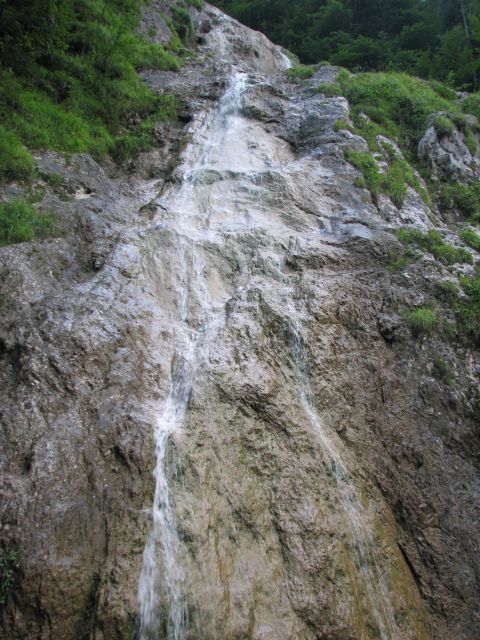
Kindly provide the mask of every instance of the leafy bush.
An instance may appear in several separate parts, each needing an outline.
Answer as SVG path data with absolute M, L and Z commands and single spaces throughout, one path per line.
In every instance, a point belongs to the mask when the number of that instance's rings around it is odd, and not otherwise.
M 45 237 L 52 234 L 54 230 L 54 219 L 52 214 L 39 212 L 30 204 L 22 200 L 17 200 L 10 202 L 0 204 L 0 246 L 32 240 L 32 239 Z
M 474 155 L 476 154 L 478 147 L 477 141 L 470 127 L 467 127 L 464 132 L 464 141 L 471 154 Z
M 468 96 L 463 102 L 462 104 L 463 112 L 468 113 L 475 115 L 480 121 L 480 92 L 477 92 Z
M 449 385 L 452 382 L 453 378 L 450 367 L 446 361 L 442 357 L 438 356 L 434 358 L 432 369 L 432 375 L 439 380 Z
M 431 333 L 438 323 L 438 319 L 436 314 L 432 309 L 426 308 L 417 308 L 417 309 L 409 311 L 406 316 L 409 327 L 414 335 L 428 334 Z

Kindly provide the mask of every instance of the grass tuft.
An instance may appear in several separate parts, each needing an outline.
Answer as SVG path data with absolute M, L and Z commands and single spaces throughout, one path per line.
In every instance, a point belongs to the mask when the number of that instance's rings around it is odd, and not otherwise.
M 43 238 L 51 235 L 54 231 L 54 218 L 52 214 L 38 212 L 32 205 L 25 201 L 21 200 L 17 200 L 0 204 L 0 246 L 29 241 L 33 239 Z
M 417 309 L 409 311 L 406 316 L 408 324 L 413 334 L 417 336 L 424 334 L 430 334 L 437 325 L 438 323 L 438 319 L 436 314 L 432 309 L 426 308 L 417 308 Z

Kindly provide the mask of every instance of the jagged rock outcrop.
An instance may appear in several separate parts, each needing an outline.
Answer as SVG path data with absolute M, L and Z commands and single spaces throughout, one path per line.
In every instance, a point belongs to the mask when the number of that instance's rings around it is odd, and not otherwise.
M 195 58 L 179 73 L 145 71 L 144 78 L 155 89 L 173 91 L 184 98 L 192 121 L 164 126 L 159 148 L 133 161 L 115 178 L 85 155 L 67 163 L 59 154 L 38 154 L 39 167 L 63 176 L 62 190 L 48 188 L 45 204 L 57 213 L 64 233 L 60 238 L 1 248 L 0 387 L 1 391 L 0 516 L 2 546 L 17 552 L 16 579 L 0 619 L 5 638 L 45 640 L 179 638 L 325 639 L 474 640 L 478 635 L 479 554 L 479 435 L 473 414 L 480 361 L 472 348 L 457 349 L 439 336 L 412 338 L 403 310 L 428 300 L 434 283 L 453 275 L 433 259 L 412 266 L 407 274 L 387 269 L 400 244 L 392 232 L 406 221 L 423 228 L 430 223 L 415 191 L 400 213 L 393 203 L 375 203 L 344 156 L 344 147 L 365 149 L 365 141 L 333 124 L 348 117 L 348 103 L 286 82 L 282 53 L 267 40 L 208 6 L 194 15 L 201 37 Z M 431 375 L 439 354 L 450 367 L 453 383 Z M 144 600 L 153 594 L 154 614 L 137 600 L 139 579 Z
M 451 121 L 451 130 L 447 132 L 438 131 L 438 127 L 435 126 L 435 121 L 440 117 L 445 119 L 449 114 L 438 113 L 433 115 L 425 133 L 419 143 L 418 152 L 419 158 L 429 165 L 433 179 L 442 179 L 446 181 L 459 181 L 465 183 L 480 179 L 480 156 L 478 152 L 480 141 L 479 124 L 474 116 L 465 116 L 457 125 Z M 467 135 L 467 129 L 470 136 L 470 145 Z

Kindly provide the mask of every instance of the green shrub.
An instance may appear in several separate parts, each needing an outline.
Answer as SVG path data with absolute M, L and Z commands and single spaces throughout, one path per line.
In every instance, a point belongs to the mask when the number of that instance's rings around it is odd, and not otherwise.
M 436 314 L 432 309 L 426 308 L 417 308 L 417 309 L 409 311 L 406 316 L 409 327 L 414 335 L 430 334 L 437 325 L 438 321 Z
M 475 276 L 463 277 L 459 279 L 462 288 L 467 297 L 466 301 L 459 302 L 454 308 L 456 316 L 459 333 L 471 341 L 477 346 L 480 346 L 480 276 Z
M 314 92 L 323 94 L 327 97 L 336 97 L 341 95 L 342 91 L 340 85 L 336 83 L 321 83 L 315 87 Z
M 25 201 L 20 200 L 17 200 L 0 204 L 0 246 L 27 241 L 37 238 L 42 238 L 51 235 L 54 230 L 54 219 L 52 214 L 38 212 L 32 205 Z
M 449 136 L 453 135 L 455 130 L 455 126 L 451 120 L 447 117 L 441 115 L 434 118 L 433 125 L 435 130 L 440 138 Z
M 176 31 L 180 38 L 184 43 L 188 41 L 193 31 L 193 25 L 192 20 L 189 13 L 187 9 L 181 6 L 175 4 L 170 7 L 172 18 L 173 24 Z
M 186 0 L 188 5 L 190 5 L 194 7 L 199 10 L 199 11 L 203 9 L 204 5 L 204 0 Z
M 3 548 L 0 548 L 0 605 L 4 605 L 13 586 L 15 577 L 15 569 L 16 553 L 13 551 L 8 551 Z
M 471 229 L 465 227 L 460 233 L 461 239 L 469 246 L 480 252 L 480 236 Z
M 432 369 L 432 375 L 439 380 L 449 385 L 452 382 L 453 378 L 451 370 L 447 362 L 442 358 L 442 357 L 438 356 L 434 358 Z

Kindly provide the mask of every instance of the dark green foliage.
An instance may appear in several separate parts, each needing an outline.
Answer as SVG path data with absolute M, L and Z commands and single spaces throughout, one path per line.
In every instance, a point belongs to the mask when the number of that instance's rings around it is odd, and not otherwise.
M 15 569 L 16 553 L 13 551 L 8 551 L 0 547 L 0 605 L 4 605 L 13 586 L 15 577 Z
M 38 212 L 32 205 L 25 201 L 20 200 L 0 204 L 0 246 L 16 243 L 29 241 L 35 238 L 42 238 L 51 235 L 54 230 L 54 219 L 51 214 Z
M 480 275 L 468 277 L 461 277 L 460 282 L 463 290 L 466 295 L 466 300 L 459 302 L 455 307 L 455 311 L 459 333 L 464 336 L 478 346 L 480 346 Z
M 434 310 L 427 308 L 418 308 L 408 312 L 406 315 L 407 322 L 413 334 L 417 336 L 423 334 L 430 334 L 437 325 L 438 323 L 438 319 Z
M 135 32 L 140 15 L 140 0 L 67 0 L 63 2 L 34 0 L 28 3 L 10 3 L 0 0 L 0 13 L 5 19 L 0 28 L 0 149 L 4 152 L 0 161 L 0 179 L 29 178 L 33 171 L 33 162 L 25 147 L 50 149 L 69 152 L 89 152 L 98 158 L 117 148 L 116 136 L 125 134 L 132 114 L 141 119 L 154 115 L 162 106 L 160 98 L 148 89 L 136 73 L 143 68 L 153 68 L 175 70 L 180 66 L 179 60 L 159 44 L 152 44 Z
M 477 90 L 480 73 L 480 3 L 476 0 L 464 0 L 460 2 L 449 0 L 333 0 L 268 0 L 216 0 L 216 4 L 248 25 L 265 32 L 272 39 L 297 54 L 303 63 L 313 63 L 326 58 L 333 64 L 344 65 L 356 71 L 385 70 L 407 71 L 417 76 L 453 84 L 457 87 Z M 444 88 L 437 88 L 442 97 L 453 99 Z
M 446 384 L 450 384 L 452 382 L 453 378 L 450 367 L 445 360 L 441 356 L 436 356 L 433 362 L 432 371 L 432 375 L 439 380 Z

